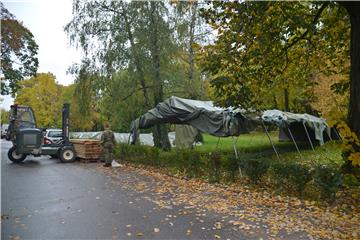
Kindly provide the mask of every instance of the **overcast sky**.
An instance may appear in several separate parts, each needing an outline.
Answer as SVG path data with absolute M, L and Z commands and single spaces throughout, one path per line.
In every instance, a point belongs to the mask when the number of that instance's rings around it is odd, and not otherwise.
M 64 26 L 72 19 L 72 0 L 2 0 L 5 6 L 11 13 L 15 15 L 16 19 L 22 22 L 33 34 L 36 42 L 39 46 L 38 56 L 39 64 L 38 72 L 50 72 L 54 74 L 58 83 L 64 85 L 72 84 L 74 79 L 72 75 L 66 74 L 67 69 L 74 63 L 80 62 L 80 52 L 73 47 L 70 46 L 67 35 L 63 30 Z M 11 103 L 11 99 L 7 96 L 2 104 L 1 104 L 3 108 L 7 109 Z

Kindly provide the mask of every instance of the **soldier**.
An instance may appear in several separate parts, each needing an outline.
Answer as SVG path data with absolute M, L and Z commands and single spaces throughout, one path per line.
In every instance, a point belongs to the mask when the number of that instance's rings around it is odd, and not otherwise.
M 104 126 L 105 129 L 101 137 L 101 142 L 103 149 L 105 160 L 104 168 L 105 167 L 110 167 L 111 165 L 113 148 L 116 142 L 115 141 L 114 133 L 110 130 L 110 128 L 109 124 L 105 123 Z

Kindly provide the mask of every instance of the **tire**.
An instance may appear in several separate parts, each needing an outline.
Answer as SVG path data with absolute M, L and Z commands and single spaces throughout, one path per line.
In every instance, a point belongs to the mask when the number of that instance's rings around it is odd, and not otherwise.
M 25 160 L 25 159 L 27 155 L 25 154 L 17 154 L 16 151 L 16 147 L 15 146 L 11 147 L 8 151 L 8 156 L 9 160 L 10 160 L 15 163 L 20 163 Z
M 76 154 L 74 148 L 70 146 L 65 146 L 61 148 L 59 152 L 59 158 L 61 162 L 66 163 L 70 163 L 75 161 L 76 159 Z

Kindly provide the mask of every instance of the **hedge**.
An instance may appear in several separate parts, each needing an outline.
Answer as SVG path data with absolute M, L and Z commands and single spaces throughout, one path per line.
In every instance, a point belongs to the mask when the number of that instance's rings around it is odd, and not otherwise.
M 280 190 L 294 193 L 302 197 L 305 189 L 308 184 L 313 184 L 320 192 L 322 199 L 333 201 L 342 182 L 342 175 L 339 169 L 334 166 L 319 165 L 317 166 L 311 166 L 292 161 L 279 161 L 270 157 L 241 154 L 241 158 L 237 159 L 232 151 L 222 151 L 206 152 L 195 150 L 173 150 L 168 152 L 164 152 L 156 148 L 142 145 L 136 145 L 118 144 L 115 149 L 115 156 L 118 160 L 135 164 L 147 165 L 164 169 L 173 174 L 182 174 L 189 178 L 202 178 L 212 183 L 227 182 L 234 182 L 240 179 L 239 168 L 244 173 L 249 181 L 254 185 L 259 184 L 264 180 L 264 176 L 268 176 Z

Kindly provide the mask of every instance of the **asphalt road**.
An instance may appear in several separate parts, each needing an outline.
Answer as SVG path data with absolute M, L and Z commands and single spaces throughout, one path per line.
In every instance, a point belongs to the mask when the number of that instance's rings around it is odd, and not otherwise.
M 215 239 L 218 235 L 223 239 L 250 239 L 229 227 L 225 227 L 220 230 L 213 228 L 214 223 L 221 220 L 221 216 L 207 212 L 205 220 L 201 224 L 194 221 L 195 215 L 178 216 L 171 224 L 163 219 L 178 213 L 179 209 L 158 209 L 153 202 L 147 200 L 150 196 L 145 196 L 128 189 L 124 189 L 117 185 L 112 183 L 111 177 L 107 176 L 103 172 L 95 169 L 100 163 L 79 164 L 81 163 L 62 164 L 58 160 L 47 157 L 34 157 L 30 156 L 21 164 L 14 164 L 7 158 L 7 150 L 11 147 L 11 143 L 1 139 L 1 239 L 8 239 Z M 127 172 L 124 176 L 136 179 L 135 173 Z

